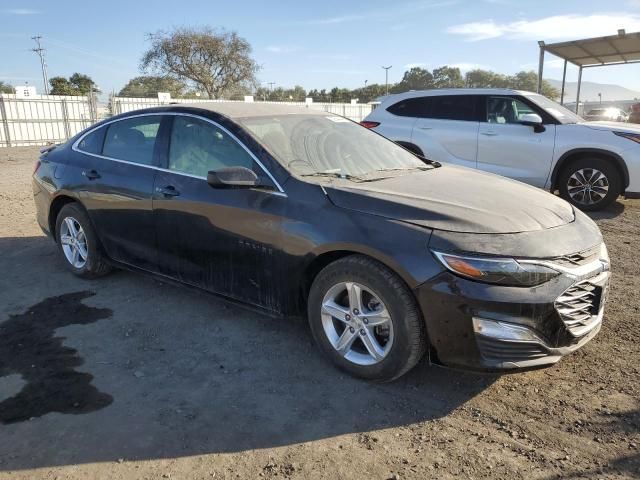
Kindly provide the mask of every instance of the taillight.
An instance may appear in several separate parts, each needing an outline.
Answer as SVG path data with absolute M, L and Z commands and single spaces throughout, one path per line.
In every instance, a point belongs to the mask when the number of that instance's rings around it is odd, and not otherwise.
M 41 165 L 41 161 L 39 160 L 37 160 L 37 163 L 36 161 L 33 173 L 34 174 L 36 173 Z
M 374 128 L 380 125 L 380 122 L 368 121 L 361 121 L 360 124 L 365 127 L 368 128 Z

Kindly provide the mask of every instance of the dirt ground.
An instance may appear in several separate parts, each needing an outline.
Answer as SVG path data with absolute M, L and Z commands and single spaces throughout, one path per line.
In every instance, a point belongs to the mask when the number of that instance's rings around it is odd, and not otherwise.
M 621 200 L 595 218 L 603 232 L 611 254 L 613 279 L 602 331 L 590 344 L 549 369 L 502 376 L 468 374 L 429 366 L 424 362 L 397 382 L 379 385 L 356 380 L 339 373 L 321 358 L 304 323 L 275 320 L 231 306 L 214 297 L 127 272 L 117 272 L 98 281 L 79 281 L 65 270 L 52 242 L 44 237 L 35 222 L 30 180 L 37 148 L 0 149 L 0 478 L 25 479 L 234 478 L 328 478 L 332 479 L 479 478 L 483 479 L 640 478 L 640 276 L 638 272 L 638 248 L 640 244 L 640 201 Z

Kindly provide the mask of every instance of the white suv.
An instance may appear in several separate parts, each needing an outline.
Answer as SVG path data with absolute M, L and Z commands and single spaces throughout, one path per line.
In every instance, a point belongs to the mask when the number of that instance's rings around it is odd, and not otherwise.
M 558 190 L 562 197 L 583 210 L 595 210 L 607 206 L 621 194 L 631 197 L 640 195 L 640 125 L 600 122 L 587 122 L 569 110 L 543 96 L 535 93 L 505 89 L 444 89 L 440 90 L 416 91 L 385 97 L 379 106 L 361 123 L 418 154 L 432 160 L 471 167 L 505 176 L 552 191 Z

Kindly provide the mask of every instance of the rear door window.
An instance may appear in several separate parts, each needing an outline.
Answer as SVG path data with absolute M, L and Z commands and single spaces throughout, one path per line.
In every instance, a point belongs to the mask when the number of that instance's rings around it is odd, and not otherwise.
M 154 161 L 153 153 L 162 117 L 158 115 L 138 117 L 117 121 L 107 126 L 102 155 L 119 160 L 123 160 L 138 164 L 147 165 L 153 165 Z
M 469 121 L 478 121 L 477 108 L 477 95 L 440 95 L 434 96 L 430 111 L 428 113 L 427 118 L 450 120 Z

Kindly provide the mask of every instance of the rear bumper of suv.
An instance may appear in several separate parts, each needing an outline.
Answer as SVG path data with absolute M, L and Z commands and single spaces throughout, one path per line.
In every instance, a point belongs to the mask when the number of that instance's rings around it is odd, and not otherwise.
M 484 371 L 503 371 L 534 368 L 555 364 L 564 356 L 580 348 L 596 336 L 601 327 L 610 274 L 607 262 L 597 260 L 576 268 L 566 268 L 563 274 L 542 285 L 530 288 L 490 285 L 465 279 L 448 272 L 444 272 L 416 289 L 416 294 L 425 318 L 431 349 L 431 362 L 453 367 Z

